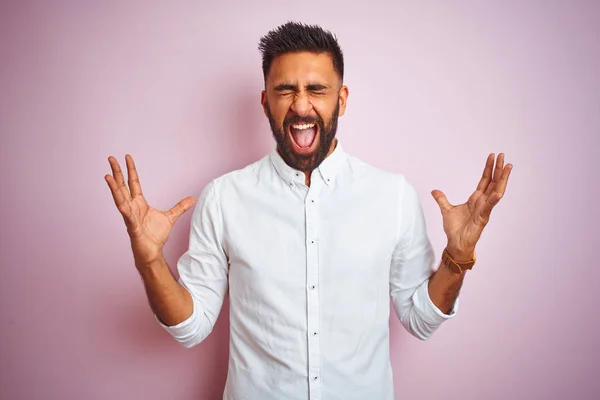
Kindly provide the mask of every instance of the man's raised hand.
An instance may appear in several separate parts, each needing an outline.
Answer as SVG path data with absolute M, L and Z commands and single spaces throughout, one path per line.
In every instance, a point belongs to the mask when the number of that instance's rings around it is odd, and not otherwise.
M 127 153 L 126 158 L 127 175 L 128 179 L 126 184 L 123 173 L 117 160 L 112 156 L 107 158 L 113 173 L 105 175 L 105 179 L 111 191 L 116 206 L 123 218 L 130 238 L 135 261 L 138 269 L 151 264 L 162 256 L 162 250 L 177 219 L 195 204 L 195 199 L 191 197 L 183 199 L 168 211 L 161 211 L 149 206 L 143 195 L 140 182 L 133 158 Z

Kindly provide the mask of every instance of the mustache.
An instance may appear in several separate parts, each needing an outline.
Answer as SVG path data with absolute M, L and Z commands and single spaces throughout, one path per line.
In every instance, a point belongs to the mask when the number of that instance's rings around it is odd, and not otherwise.
M 324 125 L 322 118 L 318 117 L 307 117 L 297 116 L 298 115 L 294 116 L 286 117 L 283 122 L 283 125 L 287 127 L 288 126 L 292 124 L 307 124 L 314 123 L 319 125 L 322 126 Z

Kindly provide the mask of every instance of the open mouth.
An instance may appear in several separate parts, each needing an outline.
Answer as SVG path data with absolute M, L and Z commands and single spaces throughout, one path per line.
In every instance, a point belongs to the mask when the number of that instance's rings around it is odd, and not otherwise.
M 289 130 L 295 152 L 302 154 L 306 154 L 313 151 L 318 143 L 318 125 L 314 123 L 305 123 L 303 124 L 294 124 L 290 125 Z

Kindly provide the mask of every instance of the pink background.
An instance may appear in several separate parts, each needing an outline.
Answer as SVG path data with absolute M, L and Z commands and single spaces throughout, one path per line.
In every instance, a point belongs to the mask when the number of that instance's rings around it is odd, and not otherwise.
M 495 211 L 478 247 L 479 264 L 468 276 L 462 293 L 460 314 L 425 343 L 410 337 L 392 316 L 392 355 L 398 399 L 588 399 L 600 397 L 600 327 L 596 292 L 600 281 L 598 159 L 600 147 L 600 3 L 591 1 L 461 2 L 430 4 L 371 2 L 274 2 L 230 3 L 154 2 L 3 2 L 0 8 L 0 110 L 1 154 L 0 399 L 218 399 L 226 376 L 228 341 L 227 306 L 210 338 L 190 351 L 182 348 L 155 323 L 133 264 L 126 233 L 102 176 L 110 170 L 106 158 L 113 154 L 122 162 L 127 151 L 135 157 L 149 203 L 165 209 L 187 195 L 197 196 L 210 179 L 262 157 L 274 144 L 259 103 L 262 80 L 257 42 L 261 34 L 290 19 L 319 24 L 336 32 L 345 53 L 350 96 L 346 115 L 340 119 L 339 136 L 348 152 L 381 168 L 404 172 L 421 194 L 431 236 L 438 253 L 444 244 L 440 214 L 429 192 L 436 188 L 446 191 L 451 202 L 463 202 L 475 187 L 488 152 L 504 151 L 515 166 L 506 197 Z M 177 225 L 165 253 L 172 266 L 186 247 L 190 212 Z

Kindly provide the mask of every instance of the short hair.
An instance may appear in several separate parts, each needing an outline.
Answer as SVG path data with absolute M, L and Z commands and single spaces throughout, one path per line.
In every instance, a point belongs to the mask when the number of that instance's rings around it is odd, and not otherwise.
M 288 53 L 301 52 L 312 52 L 318 54 L 326 53 L 330 55 L 333 65 L 335 71 L 343 82 L 344 68 L 343 54 L 335 35 L 317 25 L 309 25 L 297 22 L 290 21 L 269 32 L 260 39 L 258 48 L 262 55 L 262 68 L 265 81 L 274 59 L 278 56 Z

